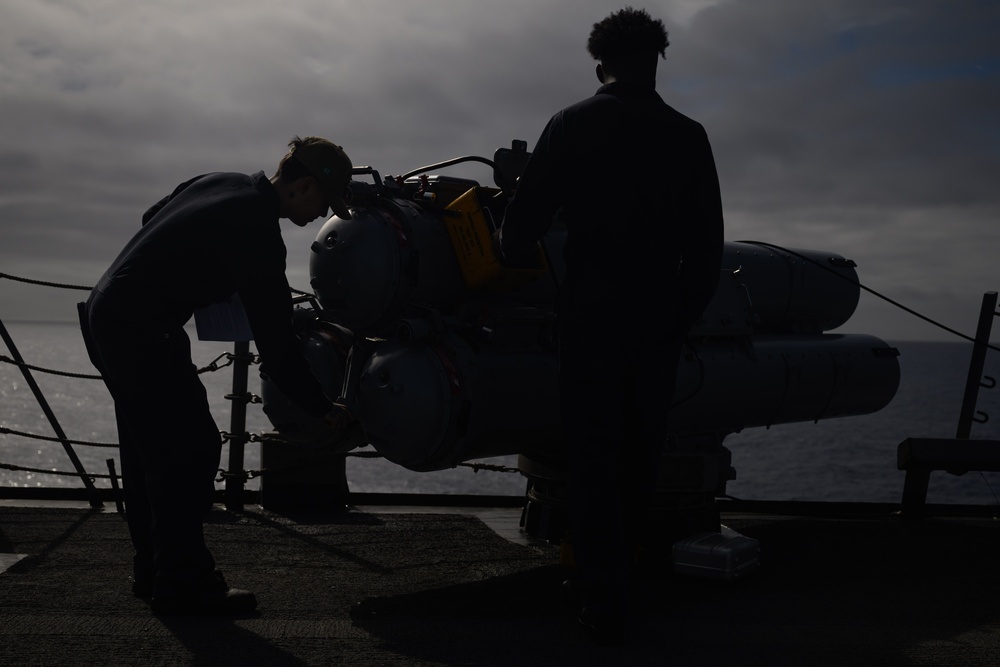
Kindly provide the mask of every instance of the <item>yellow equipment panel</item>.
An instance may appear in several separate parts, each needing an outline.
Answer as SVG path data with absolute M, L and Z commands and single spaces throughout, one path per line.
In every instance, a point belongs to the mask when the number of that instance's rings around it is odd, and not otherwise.
M 541 247 L 537 247 L 537 253 L 525 266 L 511 267 L 502 265 L 493 248 L 492 237 L 502 216 L 502 209 L 498 210 L 494 198 L 501 190 L 484 187 L 473 187 L 445 208 L 452 213 L 445 216 L 445 223 L 466 285 L 473 289 L 483 288 L 495 291 L 506 291 L 515 289 L 537 278 L 548 271 L 548 265 Z

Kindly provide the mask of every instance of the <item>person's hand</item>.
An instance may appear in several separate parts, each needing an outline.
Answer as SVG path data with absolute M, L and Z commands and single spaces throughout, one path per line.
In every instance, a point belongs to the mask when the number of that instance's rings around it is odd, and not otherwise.
M 358 422 L 342 403 L 334 403 L 334 407 L 321 418 L 312 420 L 298 429 L 294 430 L 288 430 L 277 433 L 265 434 L 265 438 L 296 446 L 314 449 L 330 447 L 346 451 L 362 444 L 354 441 L 359 439 L 346 432 L 349 427 Z
M 348 410 L 346 406 L 340 403 L 334 403 L 333 408 L 324 415 L 322 419 L 325 424 L 334 431 L 337 431 L 347 427 L 354 419 Z
M 498 228 L 491 234 L 491 251 L 495 259 L 502 264 L 504 257 L 500 239 L 500 229 Z

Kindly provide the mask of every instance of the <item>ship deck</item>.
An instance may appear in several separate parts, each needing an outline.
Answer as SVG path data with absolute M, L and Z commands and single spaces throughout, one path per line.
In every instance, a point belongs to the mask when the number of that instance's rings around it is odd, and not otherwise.
M 530 538 L 518 530 L 518 507 L 416 507 L 362 503 L 341 514 L 284 516 L 252 505 L 237 513 L 218 506 L 206 523 L 206 539 L 231 584 L 257 592 L 258 612 L 243 618 L 153 616 L 145 602 L 132 596 L 129 585 L 131 548 L 124 522 L 112 503 L 99 510 L 81 502 L 0 501 L 0 664 L 37 665 L 571 665 L 575 664 L 775 666 L 786 665 L 1000 665 L 1000 525 L 989 512 L 933 511 L 926 519 L 905 519 L 893 507 L 749 503 L 723 506 L 723 524 L 761 542 L 761 567 L 741 580 L 723 581 L 672 574 L 668 566 L 634 583 L 624 648 L 594 647 L 576 625 L 576 610 L 561 597 L 560 583 L 569 571 L 560 564 L 560 546 Z

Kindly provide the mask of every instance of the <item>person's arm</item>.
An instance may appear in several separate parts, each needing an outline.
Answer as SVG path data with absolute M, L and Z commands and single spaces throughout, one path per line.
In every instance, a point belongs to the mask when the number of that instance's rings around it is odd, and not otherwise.
M 559 181 L 561 170 L 559 158 L 559 147 L 562 140 L 561 114 L 556 114 L 548 123 L 541 134 L 520 178 L 514 195 L 505 212 L 504 219 L 497 237 L 502 257 L 517 261 L 532 251 L 536 243 L 550 228 L 561 203 Z
M 328 415 L 335 406 L 324 393 L 303 355 L 299 340 L 294 331 L 292 298 L 285 272 L 285 248 L 278 232 L 263 236 L 251 234 L 249 228 L 242 243 L 237 241 L 227 254 L 231 255 L 230 270 L 235 278 L 238 291 L 254 336 L 254 341 L 262 362 L 261 368 L 274 382 L 286 397 L 310 415 L 320 418 Z
M 698 124 L 698 132 L 693 145 L 693 187 L 690 192 L 688 223 L 683 230 L 682 243 L 681 287 L 684 298 L 683 326 L 687 329 L 700 317 L 713 297 L 719 282 L 724 246 L 724 227 L 722 203 L 718 176 L 710 143 L 704 129 Z

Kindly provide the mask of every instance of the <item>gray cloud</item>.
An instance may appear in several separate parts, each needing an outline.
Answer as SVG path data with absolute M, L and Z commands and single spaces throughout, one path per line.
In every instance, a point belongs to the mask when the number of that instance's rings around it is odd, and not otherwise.
M 14 0 L 6 3 L 0 33 L 0 91 L 3 119 L 0 141 L 0 272 L 63 282 L 92 284 L 135 229 L 142 211 L 181 181 L 205 170 L 272 171 L 291 134 L 322 134 L 342 143 L 355 161 L 391 174 L 463 154 L 485 155 L 517 138 L 532 141 L 556 109 L 591 93 L 598 85 L 584 47 L 590 25 L 616 7 L 596 0 L 365 2 L 298 0 L 256 8 L 229 1 L 153 3 Z M 668 25 L 672 44 L 660 69 L 659 90 L 667 101 L 705 124 L 714 145 L 726 207 L 728 239 L 751 238 L 798 248 L 822 248 L 855 258 L 863 281 L 959 328 L 972 329 L 982 291 L 996 288 L 992 248 L 999 247 L 1000 63 L 993 41 L 1000 30 L 1000 8 L 994 3 L 757 0 L 705 2 L 647 3 Z M 76 294 L 63 298 L 0 280 L 0 318 L 70 319 Z M 885 307 L 864 303 L 847 328 L 891 338 L 938 337 L 938 333 Z M 291 280 L 304 287 L 306 250 L 319 224 L 308 229 L 287 228 Z M 468 166 L 451 171 L 489 182 L 488 169 Z

